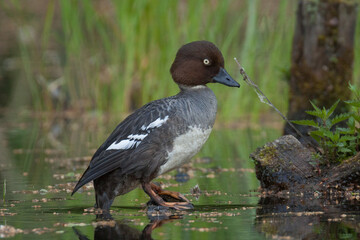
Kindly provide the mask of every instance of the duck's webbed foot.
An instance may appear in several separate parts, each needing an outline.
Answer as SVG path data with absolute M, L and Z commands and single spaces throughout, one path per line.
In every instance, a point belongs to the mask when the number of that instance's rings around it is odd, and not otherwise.
M 190 203 L 190 201 L 182 194 L 181 193 L 172 191 L 164 190 L 159 186 L 153 183 L 150 183 L 151 189 L 163 199 L 164 201 L 169 202 L 186 202 Z
M 177 192 L 163 190 L 162 188 L 153 183 L 143 183 L 142 185 L 143 189 L 149 196 L 153 202 L 157 205 L 175 209 L 178 210 L 186 210 L 193 209 L 194 207 L 186 197 L 181 194 Z

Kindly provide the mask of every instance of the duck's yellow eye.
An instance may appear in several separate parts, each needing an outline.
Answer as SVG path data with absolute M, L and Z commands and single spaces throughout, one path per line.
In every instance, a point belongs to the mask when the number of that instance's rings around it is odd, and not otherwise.
M 210 61 L 208 59 L 204 59 L 203 62 L 205 65 L 210 65 Z

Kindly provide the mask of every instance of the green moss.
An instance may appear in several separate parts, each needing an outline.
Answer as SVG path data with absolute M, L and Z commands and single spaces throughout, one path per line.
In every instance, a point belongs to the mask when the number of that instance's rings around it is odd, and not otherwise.
M 277 159 L 277 149 L 273 146 L 266 145 L 260 150 L 259 155 L 260 159 L 261 157 L 261 161 L 264 166 L 273 165 L 273 161 L 276 157 Z

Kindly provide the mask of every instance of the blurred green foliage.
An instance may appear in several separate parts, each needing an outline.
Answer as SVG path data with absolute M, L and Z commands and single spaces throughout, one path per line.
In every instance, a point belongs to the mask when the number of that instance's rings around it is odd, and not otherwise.
M 66 108 L 88 110 L 95 110 L 117 113 L 127 113 L 152 100 L 176 94 L 179 88 L 171 81 L 169 69 L 179 47 L 188 42 L 196 40 L 205 40 L 212 41 L 222 50 L 228 72 L 241 83 L 239 71 L 233 59 L 236 56 L 248 74 L 279 109 L 284 112 L 287 108 L 287 84 L 285 80 L 289 79 L 291 51 L 297 1 L 280 0 L 276 1 L 258 0 L 237 1 L 233 0 L 211 1 L 199 0 L 177 1 L 144 0 L 108 1 L 44 1 L 43 15 L 30 14 L 24 3 L 18 0 L 14 0 L 0 5 L 15 23 L 18 28 L 18 47 L 21 59 L 21 69 L 19 76 L 20 85 L 24 86 L 14 99 L 26 96 L 23 103 L 39 110 L 62 110 Z M 244 85 L 239 89 L 230 89 L 210 84 L 219 100 L 219 117 L 224 120 L 247 116 L 256 117 L 263 111 L 271 110 L 259 102 L 255 94 Z M 355 82 L 359 82 L 360 76 L 359 64 L 360 50 L 355 50 L 354 75 Z M 360 34 L 360 24 L 357 24 L 357 40 Z M 355 41 L 356 49 L 360 48 L 359 41 Z
M 237 57 L 249 74 L 279 107 L 284 110 L 287 103 L 283 100 L 287 93 L 287 86 L 283 79 L 290 66 L 290 54 L 296 4 L 292 1 L 278 1 L 270 3 L 262 0 L 250 1 L 236 1 L 232 0 L 214 1 L 195 0 L 183 1 L 149 1 L 145 0 L 123 1 L 47 1 L 46 12 L 43 17 L 28 14 L 19 0 L 11 3 L 17 6 L 17 11 L 8 13 L 17 23 L 20 38 L 19 47 L 22 65 L 20 81 L 25 81 L 30 90 L 31 101 L 25 101 L 40 110 L 64 109 L 66 107 L 89 110 L 94 109 L 113 112 L 129 112 L 149 101 L 175 94 L 179 89 L 171 80 L 169 69 L 179 47 L 188 42 L 198 40 L 206 40 L 214 42 L 223 52 L 228 72 L 237 80 L 241 81 L 238 70 L 233 58 Z M 256 95 L 247 91 L 245 86 L 239 90 L 210 85 L 220 100 L 219 110 L 222 117 L 238 117 L 251 111 L 257 112 L 261 106 L 256 99 Z M 32 31 L 33 25 L 40 27 L 40 34 Z M 2 6 L 5 11 L 10 7 Z

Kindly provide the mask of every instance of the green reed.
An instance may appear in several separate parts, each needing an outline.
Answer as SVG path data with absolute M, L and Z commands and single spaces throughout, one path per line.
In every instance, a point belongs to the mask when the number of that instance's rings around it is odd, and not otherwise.
M 3 204 L 5 207 L 6 203 L 5 205 L 6 193 L 6 179 L 4 179 L 3 186 Z
M 37 79 L 39 72 L 48 84 L 59 78 L 63 79 L 62 91 L 68 100 L 67 106 L 77 109 L 108 111 L 115 113 L 124 113 L 129 112 L 149 101 L 175 94 L 178 90 L 176 85 L 171 80 L 169 69 L 178 48 L 183 44 L 191 41 L 204 39 L 214 42 L 223 52 L 228 72 L 241 83 L 241 78 L 233 58 L 236 57 L 259 87 L 263 90 L 281 111 L 285 111 L 287 107 L 287 78 L 290 66 L 292 37 L 295 24 L 296 1 L 281 0 L 275 3 L 264 0 L 237 1 L 233 0 L 215 1 L 196 0 L 182 1 L 139 0 L 131 1 L 70 1 L 49 1 L 41 33 L 34 44 L 21 44 L 21 53 L 27 83 L 30 87 L 34 106 L 41 110 L 63 109 L 65 104 L 53 102 L 48 89 L 40 85 Z M 229 89 L 222 86 L 210 85 L 218 97 L 220 117 L 224 119 L 237 118 L 245 115 L 256 116 L 262 111 L 269 111 L 245 85 L 238 89 Z M 50 48 L 55 48 L 60 60 L 57 66 L 62 74 L 53 74 L 46 68 L 49 64 L 44 56 Z M 359 79 L 360 72 L 356 67 L 354 79 Z M 355 64 L 360 57 L 357 52 Z M 22 25 L 27 22 L 23 18 Z

